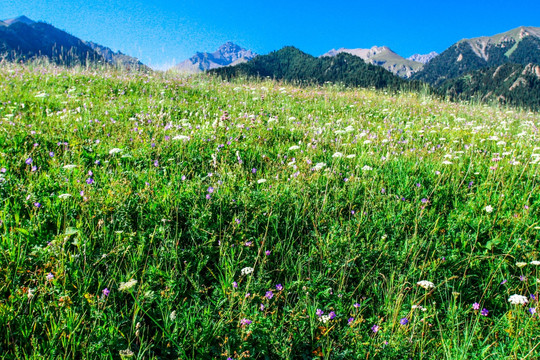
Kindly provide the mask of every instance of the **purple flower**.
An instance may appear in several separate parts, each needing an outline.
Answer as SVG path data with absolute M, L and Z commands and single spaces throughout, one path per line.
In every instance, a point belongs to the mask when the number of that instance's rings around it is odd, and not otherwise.
M 235 221 L 237 224 L 240 224 L 241 220 L 240 222 L 240 219 L 236 218 Z
M 1 168 L 0 171 L 2 173 L 6 173 L 7 170 L 5 168 Z
M 42 206 L 39 202 L 35 202 L 33 205 L 37 208 L 40 208 Z
M 254 174 L 258 171 L 256 170 L 258 169 L 254 168 L 250 171 Z
M 261 303 L 260 306 L 260 311 L 264 311 L 265 307 L 264 304 Z
M 268 256 L 272 253 L 271 252 L 270 250 L 266 250 L 265 253 L 266 256 Z
M 105 288 L 102 290 L 103 296 L 108 297 L 110 292 L 111 291 L 106 288 Z
M 50 151 L 52 152 L 49 152 L 49 156 L 52 157 L 54 157 L 55 153 L 54 155 L 54 152 Z
M 266 298 L 268 299 L 272 299 L 274 295 L 272 291 L 267 291 L 265 295 Z
M 500 284 L 502 285 L 506 283 L 507 281 L 508 280 L 504 279 L 503 280 Z
M 409 321 L 406 317 L 401 319 L 400 320 L 400 324 L 403 325 L 407 325 Z
M 88 176 L 92 176 L 93 174 L 94 173 L 90 170 L 89 169 Z
M 94 180 L 92 178 L 88 178 L 86 181 L 86 183 L 90 185 L 94 183 Z
M 348 323 L 349 325 L 353 323 L 354 321 L 354 317 L 351 317 L 348 319 Z
M 359 303 L 355 303 L 353 306 L 356 308 L 359 308 L 361 305 Z
M 84 191 L 81 190 L 80 192 L 80 196 L 84 196 Z
M 348 178 L 344 178 L 344 182 L 348 182 L 349 179 Z
M 208 193 L 213 193 L 214 192 L 214 188 L 212 187 L 210 187 L 207 189 Z
M 246 318 L 243 318 L 240 322 L 240 323 L 242 326 L 243 327 L 251 324 L 252 322 L 252 321 Z
M 416 185 L 418 188 L 422 186 L 420 185 L 422 184 L 418 183 Z
M 380 330 L 380 326 L 377 325 L 373 325 L 371 328 L 371 330 L 375 333 L 376 333 Z
M 209 194 L 208 195 L 207 193 L 206 198 L 208 201 L 211 197 L 211 195 Z
M 31 171 L 33 172 L 37 171 L 37 166 L 32 166 Z
M 480 308 L 480 304 L 476 302 L 472 305 L 472 308 L 475 310 L 479 310 Z
M 32 164 L 33 160 L 30 156 L 28 159 L 26 159 L 25 163 L 29 165 Z
M 473 181 L 471 181 L 470 183 L 469 181 L 468 187 L 471 188 L 473 184 Z
M 277 283 L 276 288 L 278 291 L 282 291 L 283 290 L 283 286 L 280 284 L 278 284 Z
M 486 308 L 483 308 L 481 312 L 479 313 L 483 316 L 488 316 L 489 312 Z
M 184 181 L 186 180 L 186 176 L 184 175 L 182 175 L 181 180 Z
M 529 311 L 531 315 L 534 315 L 536 312 L 536 308 L 531 307 L 528 311 Z
M 320 309 L 317 309 L 316 314 L 316 315 L 320 317 L 321 316 L 325 313 Z
M 421 200 L 422 203 L 427 203 L 428 201 L 428 199 L 426 198 L 424 198 L 422 199 Z
M 523 275 L 522 274 L 519 278 L 521 282 L 522 280 L 522 282 L 527 280 L 527 278 Z
M 328 315 L 330 320 L 334 319 L 336 316 L 335 312 L 333 311 L 331 311 Z
M 54 279 L 54 275 L 51 273 L 49 273 L 46 277 L 46 278 L 48 281 L 52 281 Z
M 536 296 L 534 294 L 530 294 L 530 298 L 533 300 L 536 300 Z
M 237 288 L 238 286 L 238 284 L 235 280 L 232 284 L 234 288 Z

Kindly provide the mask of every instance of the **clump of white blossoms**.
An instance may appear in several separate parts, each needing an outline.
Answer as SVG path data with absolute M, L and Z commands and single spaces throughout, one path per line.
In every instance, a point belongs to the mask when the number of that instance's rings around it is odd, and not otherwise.
M 67 170 L 73 169 L 77 167 L 77 165 L 67 164 L 69 165 L 64 165 L 63 168 L 65 169 L 69 169 Z
M 362 170 L 365 171 L 371 171 L 372 169 L 373 168 L 367 165 L 366 164 L 363 168 L 362 166 Z
M 242 275 L 246 275 L 250 274 L 255 270 L 251 267 L 246 267 L 242 269 L 241 272 Z
M 527 265 L 527 263 L 523 262 L 517 262 L 516 265 L 517 267 L 521 268 Z
M 335 158 L 339 157 L 343 157 L 343 153 L 339 152 L 337 152 L 333 154 L 332 157 Z
M 323 315 L 319 317 L 319 321 L 320 321 L 324 323 L 328 322 L 330 320 L 330 316 L 328 315 Z
M 174 140 L 188 140 L 189 138 L 189 136 L 183 135 L 177 135 L 172 138 Z
M 511 304 L 516 305 L 523 305 L 527 303 L 528 303 L 528 301 L 527 297 L 521 295 L 515 294 L 511 296 L 510 296 L 508 300 Z
M 494 212 L 493 211 L 493 207 L 490 205 L 487 206 L 483 209 L 488 213 Z
M 296 145 L 294 145 L 289 148 L 290 151 L 300 149 L 300 147 Z
M 119 148 L 114 148 L 110 150 L 109 153 L 111 155 L 112 155 L 122 152 L 123 150 Z
M 535 265 L 536 266 L 540 265 L 540 261 L 534 260 L 530 262 L 531 265 Z
M 119 287 L 119 291 L 126 291 L 130 289 L 136 285 L 138 280 L 132 279 L 126 282 L 121 282 Z
M 58 198 L 65 199 L 71 197 L 71 194 L 65 193 L 66 194 L 62 194 L 58 196 Z
M 263 178 L 261 179 L 260 179 L 256 182 L 259 184 L 263 183 L 267 181 L 267 180 Z
M 435 287 L 434 283 L 431 282 L 426 280 L 421 280 L 423 281 L 418 281 L 417 284 L 418 285 L 423 288 L 426 289 L 434 288 Z
M 322 168 L 326 166 L 326 164 L 324 163 L 317 163 L 314 167 L 313 169 L 317 171 L 321 170 Z

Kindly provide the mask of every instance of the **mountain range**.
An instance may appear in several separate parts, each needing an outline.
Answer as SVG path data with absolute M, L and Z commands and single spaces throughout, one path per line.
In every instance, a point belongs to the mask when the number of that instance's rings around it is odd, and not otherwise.
M 95 43 L 82 40 L 47 23 L 34 21 L 25 16 L 21 16 L 16 18 L 0 21 L 0 57 L 9 60 L 29 60 L 44 57 L 54 63 L 68 66 L 77 65 L 87 65 L 91 63 L 101 62 L 126 68 L 149 69 L 137 59 L 119 52 L 115 52 L 108 48 Z
M 369 49 L 361 49 L 363 48 L 353 49 L 340 48 L 336 50 L 334 48 L 321 56 L 334 56 L 340 53 L 348 53 L 361 58 L 366 62 L 375 65 L 381 66 L 394 74 L 403 78 L 410 78 L 415 73 L 423 68 L 423 63 L 407 59 L 404 58 L 385 46 L 377 47 L 379 46 L 374 46 Z
M 183 73 L 198 73 L 217 68 L 228 66 L 232 66 L 252 60 L 257 54 L 250 50 L 247 50 L 231 42 L 227 42 L 219 47 L 214 53 L 202 52 L 198 52 L 192 57 L 174 66 L 173 70 Z

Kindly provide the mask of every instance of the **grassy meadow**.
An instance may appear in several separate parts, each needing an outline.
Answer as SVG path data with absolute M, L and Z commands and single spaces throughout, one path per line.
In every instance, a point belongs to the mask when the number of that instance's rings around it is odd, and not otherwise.
M 0 359 L 538 359 L 540 355 L 539 286 L 540 193 L 538 177 L 540 114 L 519 110 L 447 102 L 416 94 L 345 88 L 335 85 L 300 88 L 270 81 L 240 81 L 230 84 L 206 75 L 187 78 L 169 74 L 2 64 L 0 70 Z

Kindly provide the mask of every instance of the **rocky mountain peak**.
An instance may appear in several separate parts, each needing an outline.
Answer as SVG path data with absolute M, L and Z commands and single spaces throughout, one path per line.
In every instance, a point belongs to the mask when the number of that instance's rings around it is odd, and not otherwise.
M 10 25 L 17 23 L 23 23 L 29 25 L 33 24 L 36 22 L 23 15 L 15 18 L 3 20 L 3 22 L 9 26 Z

